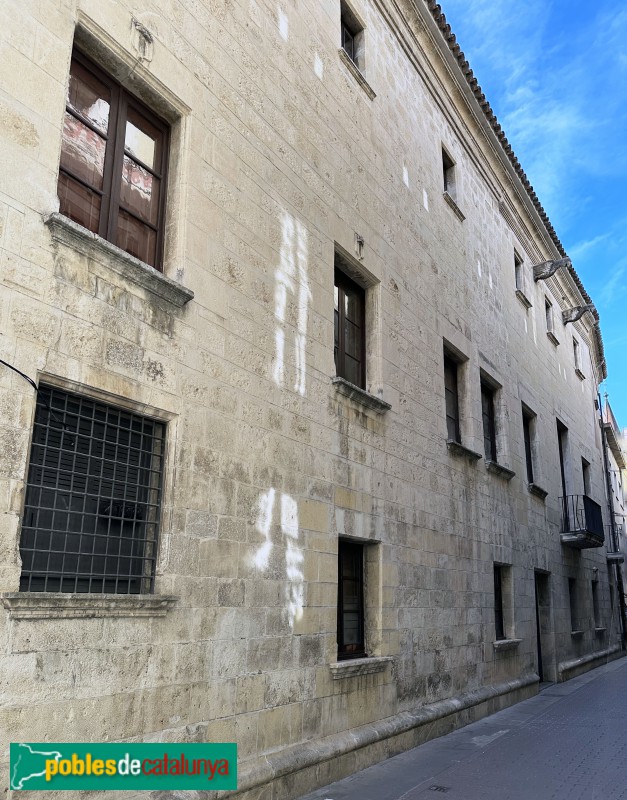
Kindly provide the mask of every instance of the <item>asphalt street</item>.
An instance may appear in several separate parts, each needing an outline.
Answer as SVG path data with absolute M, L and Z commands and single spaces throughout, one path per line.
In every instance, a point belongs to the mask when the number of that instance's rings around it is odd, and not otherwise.
M 452 800 L 627 800 L 627 658 L 621 658 L 565 683 L 549 685 L 532 698 L 307 795 L 299 800 L 435 800 L 440 797 Z

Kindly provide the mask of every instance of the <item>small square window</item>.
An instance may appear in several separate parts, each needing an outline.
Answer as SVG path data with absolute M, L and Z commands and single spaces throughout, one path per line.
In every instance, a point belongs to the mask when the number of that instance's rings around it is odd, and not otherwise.
M 364 570 L 364 544 L 339 539 L 338 548 L 338 613 L 337 617 L 338 629 L 337 633 L 338 653 L 338 660 L 362 657 L 366 657 L 365 644 Z
M 363 73 L 365 69 L 364 46 L 364 27 L 359 21 L 354 13 L 346 3 L 342 2 L 340 6 L 341 10 L 341 46 L 351 60 L 358 68 Z
M 22 562 L 21 591 L 141 594 L 153 591 L 159 526 L 165 435 L 164 423 L 53 387 L 41 385 L 38 391 L 20 546 Z
M 365 290 L 336 266 L 335 270 L 334 301 L 334 355 L 337 375 L 363 390 L 366 386 L 365 325 Z
M 58 181 L 60 213 L 157 269 L 161 268 L 163 248 L 169 126 L 117 82 L 78 51 L 74 51 L 71 63 L 62 141 Z
M 481 380 L 481 387 L 482 417 L 483 424 L 484 450 L 486 460 L 497 462 L 497 457 L 496 421 L 495 410 L 495 398 L 496 390 L 485 381 Z

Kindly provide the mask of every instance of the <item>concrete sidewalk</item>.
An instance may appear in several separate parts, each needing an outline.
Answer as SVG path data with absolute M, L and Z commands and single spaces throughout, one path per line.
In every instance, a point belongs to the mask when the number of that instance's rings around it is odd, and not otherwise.
M 299 800 L 433 800 L 439 796 L 451 800 L 627 800 L 627 658 L 621 658 L 565 683 L 550 685 L 537 696 L 307 795 Z

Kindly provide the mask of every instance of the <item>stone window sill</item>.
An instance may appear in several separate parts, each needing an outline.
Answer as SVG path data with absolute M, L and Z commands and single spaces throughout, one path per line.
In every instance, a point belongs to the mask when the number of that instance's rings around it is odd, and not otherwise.
M 518 648 L 522 640 L 523 639 L 501 639 L 493 642 L 493 646 L 496 651 L 506 651 L 516 649 Z
M 342 47 L 339 51 L 340 58 L 371 101 L 377 96 L 374 91 L 367 81 L 363 74 L 355 63 Z
M 509 481 L 515 476 L 515 472 L 508 468 L 492 460 L 486 460 L 486 465 L 487 471 L 500 477 L 508 481 Z
M 574 630 L 572 631 L 571 632 L 571 637 L 574 638 L 582 638 L 584 634 L 584 630 Z
M 179 598 L 173 596 L 149 595 L 86 594 L 88 593 L 72 594 L 41 592 L 1 593 L 0 600 L 8 612 L 9 618 L 17 620 L 118 617 L 164 617 Z
M 601 636 L 606 632 L 607 628 L 602 626 L 598 626 L 600 627 L 595 627 L 594 632 L 595 630 L 595 635 L 600 636 Z
M 341 679 L 356 676 L 378 673 L 384 671 L 388 663 L 393 661 L 392 657 L 369 657 L 339 661 L 329 665 L 332 675 L 333 680 Z
M 582 381 L 586 379 L 586 377 L 580 369 L 576 368 L 575 371 L 575 373 L 580 380 L 582 380 Z
M 182 307 L 194 297 L 194 293 L 189 289 L 174 281 L 138 259 L 59 213 L 53 213 L 43 220 L 50 230 L 53 240 L 95 259 L 125 279 L 134 283 L 147 291 L 177 307 Z
M 477 461 L 482 458 L 481 454 L 471 450 L 472 449 L 467 448 L 460 443 L 452 439 L 447 439 L 447 448 L 450 453 L 456 456 L 464 457 L 471 461 Z
M 532 303 L 527 297 L 521 289 L 516 289 L 516 295 L 521 302 L 527 309 L 532 307 Z
M 556 347 L 559 346 L 560 342 L 559 341 L 553 332 L 549 331 L 548 330 L 546 334 L 548 338 Z
M 527 486 L 529 492 L 534 495 L 543 500 L 548 496 L 548 491 L 544 489 L 538 485 L 534 483 L 528 483 Z
M 452 196 L 446 191 L 444 191 L 443 194 L 444 199 L 454 212 L 458 219 L 463 222 L 465 220 L 465 216 L 456 203 Z
M 381 414 L 391 409 L 391 405 L 380 398 L 353 384 L 341 377 L 337 376 L 332 378 L 332 383 L 335 387 L 337 392 L 347 397 L 356 403 L 371 409 Z

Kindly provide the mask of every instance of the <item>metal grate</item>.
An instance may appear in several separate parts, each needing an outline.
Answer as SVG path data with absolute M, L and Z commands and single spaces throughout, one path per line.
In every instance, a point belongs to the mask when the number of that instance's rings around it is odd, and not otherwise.
M 448 792 L 450 787 L 447 787 L 439 785 L 433 785 L 428 788 L 432 791 L 445 793 Z
M 49 386 L 39 386 L 20 548 L 22 560 L 21 591 L 120 593 L 148 593 L 153 590 L 157 548 L 165 435 L 165 426 L 160 422 Z

